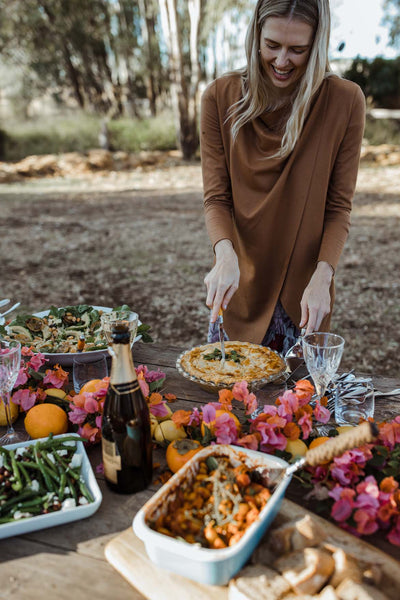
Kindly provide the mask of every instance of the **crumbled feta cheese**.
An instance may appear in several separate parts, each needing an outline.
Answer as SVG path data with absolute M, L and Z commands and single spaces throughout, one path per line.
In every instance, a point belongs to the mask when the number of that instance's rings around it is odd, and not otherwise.
M 65 494 L 69 494 L 70 492 L 70 488 L 67 486 L 65 486 L 64 491 Z
M 80 467 L 82 462 L 83 456 L 82 454 L 75 453 L 72 458 L 69 464 L 69 467 L 72 469 L 76 467 Z
M 82 496 L 79 499 L 79 505 L 84 505 L 88 504 L 88 499 L 87 501 L 86 497 Z
M 62 443 L 66 446 L 70 446 L 72 447 L 76 445 L 76 442 L 71 440 L 72 441 L 67 441 Z
M 0 454 L 0 468 L 4 466 L 4 458 L 2 454 Z
M 61 510 L 66 510 L 71 509 L 76 507 L 76 503 L 74 499 L 72 498 L 67 498 L 62 502 L 62 506 Z
M 60 449 L 62 450 L 57 450 L 58 455 L 62 457 L 68 455 L 68 450 L 64 449 Z
M 24 518 L 27 518 L 32 516 L 32 514 L 28 512 L 22 512 L 18 510 L 17 509 L 14 513 L 13 517 L 16 521 L 17 520 Z
M 50 453 L 47 455 L 50 461 L 54 464 L 55 464 L 55 460 L 56 460 L 52 453 Z
M 35 479 L 31 481 L 31 489 L 35 491 L 38 491 L 40 486 L 39 485 L 39 481 Z
M 16 457 L 21 456 L 25 453 L 25 449 L 24 447 L 20 447 L 15 450 L 15 455 Z

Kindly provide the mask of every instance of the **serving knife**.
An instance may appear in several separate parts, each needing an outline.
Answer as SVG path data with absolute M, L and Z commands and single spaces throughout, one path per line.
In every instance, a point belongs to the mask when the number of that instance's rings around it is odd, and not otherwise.
M 225 334 L 223 324 L 223 311 L 222 306 L 219 311 L 219 338 L 221 347 L 221 351 L 222 359 L 221 357 L 222 368 L 224 368 L 225 362 Z

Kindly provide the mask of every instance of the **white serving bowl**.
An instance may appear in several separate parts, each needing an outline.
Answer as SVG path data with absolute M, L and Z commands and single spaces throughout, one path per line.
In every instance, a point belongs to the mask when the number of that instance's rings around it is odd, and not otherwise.
M 249 468 L 286 469 L 288 465 L 283 459 L 259 452 L 228 445 L 213 445 L 205 448 L 192 457 L 139 511 L 133 521 L 133 531 L 144 542 L 147 554 L 156 565 L 204 584 L 225 585 L 244 566 L 278 512 L 286 489 L 290 481 L 290 477 L 283 478 L 260 514 L 259 519 L 252 524 L 237 543 L 224 549 L 208 549 L 176 539 L 160 533 L 150 528 L 146 521 L 149 516 L 153 518 L 166 512 L 169 502 L 173 500 L 177 489 L 188 484 L 196 475 L 200 461 L 209 456 L 227 456 L 235 463 L 244 462 Z

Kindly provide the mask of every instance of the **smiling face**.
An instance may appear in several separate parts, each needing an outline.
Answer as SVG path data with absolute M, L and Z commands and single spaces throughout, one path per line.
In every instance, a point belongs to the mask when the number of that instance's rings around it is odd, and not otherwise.
M 313 41 L 314 33 L 311 25 L 299 19 L 275 17 L 269 17 L 265 21 L 261 31 L 260 40 L 260 55 L 263 68 L 266 75 L 281 94 L 289 93 L 305 72 Z

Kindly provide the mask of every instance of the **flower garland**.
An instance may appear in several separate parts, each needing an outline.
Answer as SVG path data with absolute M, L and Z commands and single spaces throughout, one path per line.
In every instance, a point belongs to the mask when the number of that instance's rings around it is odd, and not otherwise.
M 47 395 L 45 391 L 50 388 L 65 389 L 68 384 L 68 373 L 58 365 L 41 371 L 47 360 L 42 353 L 34 353 L 30 347 L 21 347 L 21 365 L 19 371 L 13 390 L 11 401 L 15 404 L 20 406 L 23 411 L 27 411 L 37 403 L 45 401 Z
M 308 467 L 300 473 L 299 478 L 303 486 L 311 488 L 308 498 L 326 501 L 324 505 L 325 511 L 339 526 L 357 536 L 371 535 L 379 530 L 384 531 L 389 542 L 400 547 L 400 417 L 396 417 L 393 421 L 378 424 L 380 434 L 374 442 L 346 452 L 328 463 L 314 468 Z
M 206 404 L 200 411 L 196 408 L 191 411 L 179 410 L 173 413 L 172 419 L 177 427 L 185 427 L 189 436 L 200 441 L 204 445 L 211 443 L 234 444 L 251 449 L 269 453 L 285 450 L 288 440 L 308 439 L 313 428 L 316 423 L 326 424 L 330 418 L 330 413 L 321 402 L 317 401 L 313 407 L 310 402 L 314 389 L 311 383 L 306 380 L 301 380 L 296 383 L 294 390 L 286 390 L 276 401 L 275 405 L 265 405 L 259 414 L 257 407 L 257 400 L 254 393 L 249 392 L 247 382 L 243 381 L 235 384 L 231 390 L 225 389 L 219 391 L 219 402 Z M 233 414 L 231 413 L 233 400 L 243 403 L 245 409 L 246 421 L 244 428 L 238 427 Z
M 65 398 L 69 403 L 68 417 L 70 421 L 75 427 L 77 433 L 91 443 L 98 443 L 101 439 L 101 432 L 102 418 L 105 398 L 107 393 L 109 382 L 109 377 L 106 377 L 101 380 L 90 382 L 88 386 L 84 387 L 79 394 L 71 393 Z M 156 404 L 159 404 L 160 409 L 167 411 L 165 407 L 165 402 L 160 394 L 156 392 L 163 384 L 165 380 L 165 373 L 159 371 L 151 371 L 144 365 L 140 365 L 135 369 L 138 377 L 139 384 L 145 396 L 151 401 L 152 396 L 158 396 Z

